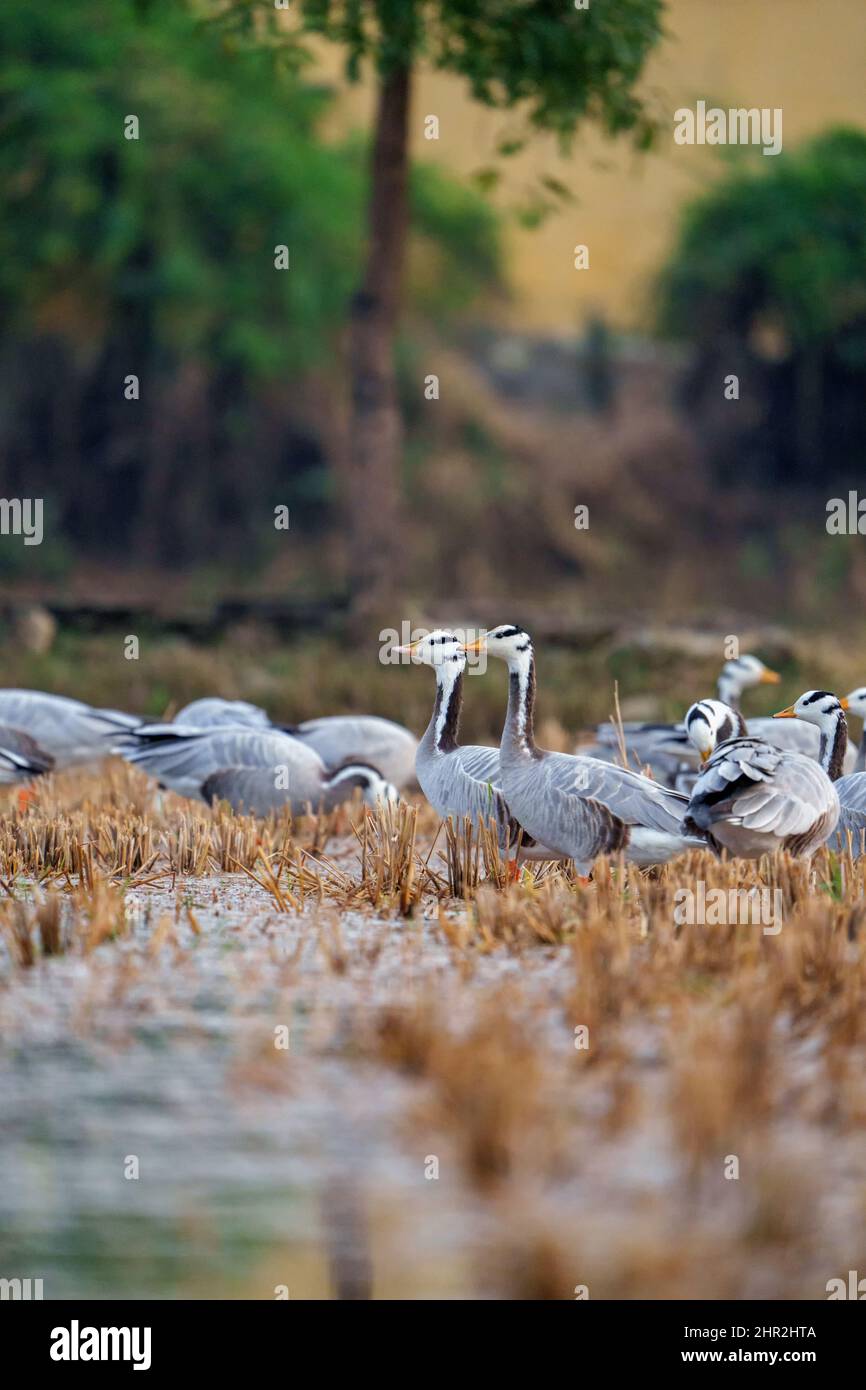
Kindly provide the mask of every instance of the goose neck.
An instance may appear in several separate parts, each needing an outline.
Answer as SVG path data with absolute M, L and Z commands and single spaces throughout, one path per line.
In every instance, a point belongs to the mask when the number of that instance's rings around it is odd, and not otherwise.
M 742 691 L 739 683 L 722 674 L 717 680 L 717 691 L 718 699 L 736 713 L 740 714 Z
M 847 723 L 844 713 L 840 711 L 828 726 L 820 728 L 819 762 L 831 781 L 836 781 L 842 775 L 848 740 Z
M 424 739 L 425 746 L 437 753 L 449 753 L 458 746 L 458 737 L 463 698 L 463 686 L 466 663 L 449 662 L 435 667 L 437 687 L 433 712 Z
M 523 757 L 537 757 L 537 749 L 534 738 L 534 715 L 536 692 L 536 681 L 534 656 L 530 647 L 526 652 L 517 654 L 509 660 L 509 688 L 508 705 L 502 741 L 502 750 Z

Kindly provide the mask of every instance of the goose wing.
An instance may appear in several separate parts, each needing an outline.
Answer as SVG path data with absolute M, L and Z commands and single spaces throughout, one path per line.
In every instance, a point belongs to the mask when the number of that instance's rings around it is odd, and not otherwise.
M 492 747 L 473 745 L 461 745 L 454 751 L 453 756 L 466 776 L 486 787 L 500 788 L 501 784 L 501 773 L 498 747 Z
M 840 814 L 836 834 L 831 842 L 832 847 L 838 851 L 847 851 L 850 836 L 851 851 L 855 858 L 860 857 L 866 846 L 866 773 L 854 773 L 838 779 L 834 785 L 840 802 Z
M 308 720 L 298 725 L 286 726 L 286 731 L 317 753 L 328 769 L 335 769 L 349 761 L 360 761 L 375 767 L 384 778 L 400 788 L 414 779 L 418 741 L 410 731 L 397 723 L 375 716 L 334 716 Z
M 687 821 L 702 830 L 711 830 L 713 823 L 723 819 L 751 831 L 774 835 L 781 840 L 808 833 L 822 815 L 830 815 L 838 808 L 833 787 L 820 765 L 806 756 L 774 747 L 760 739 L 749 737 L 733 740 L 721 745 L 710 758 L 696 781 L 689 804 Z
M 603 808 L 626 826 L 640 826 L 675 835 L 681 833 L 687 798 L 636 772 L 589 757 L 547 752 L 537 763 L 537 796 L 545 814 L 556 820 L 556 830 L 565 830 L 567 821 L 578 810 L 574 802 L 587 801 Z M 544 835 L 552 843 L 557 843 L 556 837 Z
M 259 731 L 243 728 L 198 729 L 172 724 L 144 725 L 126 737 L 120 750 L 126 758 L 159 780 L 161 784 L 188 796 L 201 795 L 203 786 L 212 776 L 243 768 L 264 770 L 282 794 L 280 805 L 290 799 L 302 802 L 317 799 L 325 769 L 316 753 L 288 735 L 278 731 Z
M 266 729 L 271 727 L 271 722 L 266 712 L 259 707 L 244 701 L 232 701 L 216 697 L 206 697 L 192 702 L 181 709 L 175 717 L 175 724 L 188 725 L 201 729 L 227 726 Z
M 562 765 L 555 768 L 554 775 L 559 783 L 576 776 L 582 793 L 604 806 L 626 825 L 644 827 L 672 834 L 680 834 L 687 801 L 686 797 L 637 772 L 610 764 L 603 764 L 588 758 L 571 758 L 562 754 L 552 754 L 551 758 Z
M 36 743 L 32 737 L 20 730 L 3 726 L 0 729 L 0 784 L 8 785 L 50 771 L 54 765 L 54 759 Z
M 60 766 L 71 764 L 106 755 L 110 752 L 112 742 L 119 732 L 133 728 L 142 722 L 139 718 L 115 710 L 94 708 L 76 700 L 36 691 L 12 689 L 0 691 L 0 724 L 28 735 Z
M 777 720 L 770 717 L 758 717 L 746 721 L 749 735 L 762 740 L 775 747 L 802 754 L 818 761 L 820 742 L 820 731 L 816 726 L 801 719 Z M 845 772 L 853 772 L 857 754 L 857 748 L 849 739 L 844 761 Z
M 448 753 L 424 755 L 423 749 L 419 755 L 417 769 L 421 787 L 433 807 L 443 819 L 451 816 L 458 820 L 468 815 L 473 822 L 495 820 L 500 829 L 503 842 L 515 839 L 520 828 L 511 816 L 501 791 L 501 778 L 498 748 L 462 744 Z

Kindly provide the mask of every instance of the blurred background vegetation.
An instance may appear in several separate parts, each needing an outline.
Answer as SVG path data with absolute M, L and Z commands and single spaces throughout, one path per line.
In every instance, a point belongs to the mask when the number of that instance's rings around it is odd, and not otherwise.
M 78 632 L 96 671 L 102 632 L 149 631 L 162 665 L 118 670 L 117 701 L 156 708 L 217 682 L 270 696 L 287 675 L 270 645 L 305 641 L 292 668 L 306 674 L 278 711 L 290 717 L 353 701 L 347 679 L 314 685 L 311 672 L 341 637 L 354 596 L 352 536 L 371 534 L 399 578 L 389 599 L 393 620 L 495 621 L 517 615 L 609 675 L 626 650 L 625 680 L 641 665 L 627 628 L 643 620 L 728 633 L 759 625 L 856 630 L 866 574 L 860 538 L 826 535 L 826 500 L 857 486 L 866 445 L 866 99 L 856 77 L 856 34 L 828 22 L 811 36 L 802 2 L 782 44 L 738 3 L 726 19 L 701 0 L 638 0 L 567 17 L 534 0 L 518 45 L 512 5 L 299 1 L 284 13 L 260 0 L 82 0 L 73 8 L 7 0 L 0 68 L 0 496 L 45 498 L 45 541 L 38 547 L 0 536 L 0 577 L 7 638 L 6 680 L 95 693 L 67 635 Z M 382 92 L 407 54 L 418 81 L 408 129 L 408 248 L 394 351 L 399 503 L 393 514 L 352 464 L 359 384 L 348 341 L 358 285 L 369 284 L 370 128 L 382 135 Z M 753 149 L 682 150 L 671 141 L 672 111 L 701 97 L 722 105 L 785 105 L 785 151 L 772 159 Z M 568 720 L 597 713 L 590 697 L 562 707 Z M 816 53 L 809 98 L 793 80 Z M 591 270 L 574 270 L 573 247 L 589 244 Z M 438 142 L 422 139 L 429 111 L 443 123 Z M 379 621 L 359 633 L 375 663 Z M 274 270 L 276 246 L 290 247 L 290 270 Z M 273 527 L 278 505 L 291 508 L 290 530 Z M 589 530 L 574 529 L 576 505 L 589 506 Z M 138 116 L 140 138 L 123 138 L 127 115 Z M 561 684 L 592 673 L 564 663 Z M 739 377 L 739 400 L 724 397 L 728 375 Z M 185 648 L 203 654 L 200 667 L 176 659 Z M 718 55 L 744 53 L 742 72 Z

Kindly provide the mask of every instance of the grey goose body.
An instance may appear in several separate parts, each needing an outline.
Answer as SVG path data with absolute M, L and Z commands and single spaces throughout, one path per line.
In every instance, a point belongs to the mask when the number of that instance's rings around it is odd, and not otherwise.
M 802 719 L 814 728 L 819 737 L 819 760 L 749 735 L 721 741 L 713 750 L 712 731 L 699 724 L 699 732 L 708 734 L 703 752 L 709 755 L 691 793 L 686 825 L 705 836 L 714 849 L 750 859 L 780 849 L 796 855 L 809 856 L 834 833 L 840 816 L 840 800 L 834 784 L 840 775 L 847 747 L 847 725 L 837 698 L 828 692 L 812 691 L 801 696 L 794 706 L 780 712 L 774 719 Z M 694 705 L 685 719 L 691 729 Z
M 57 769 L 99 759 L 110 755 L 117 736 L 143 723 L 139 717 L 108 709 L 95 708 L 74 699 L 42 692 L 19 689 L 0 690 L 0 725 L 30 739 L 38 750 L 40 758 L 49 757 Z
M 173 723 L 198 728 L 243 727 L 264 732 L 277 732 L 289 734 L 317 754 L 328 770 L 336 770 L 353 761 L 374 767 L 385 780 L 399 788 L 408 785 L 414 779 L 414 762 L 418 741 L 410 731 L 393 721 L 376 716 L 360 715 L 329 716 L 307 720 L 295 725 L 274 724 L 265 710 L 247 702 L 208 697 L 195 701 L 181 709 Z
M 334 770 L 328 770 L 316 752 L 286 733 L 269 729 L 218 727 L 201 729 L 172 723 L 145 725 L 127 735 L 119 751 L 164 786 L 188 798 L 209 802 L 215 797 L 228 801 L 234 809 L 261 816 L 288 806 L 294 815 L 310 810 L 329 809 L 352 797 L 357 787 L 366 801 L 394 800 L 397 791 L 383 780 L 376 769 L 357 764 Z
M 534 740 L 534 714 L 536 686 L 534 655 L 529 635 L 514 625 L 503 625 L 488 632 L 483 640 L 488 653 L 506 661 L 509 669 L 509 697 L 500 750 L 503 793 L 512 812 L 529 833 L 576 862 L 584 874 L 598 855 L 622 851 L 634 862 L 645 865 L 663 862 L 685 849 L 700 846 L 700 840 L 683 834 L 682 820 L 687 804 L 686 797 L 636 772 L 587 756 L 552 752 L 540 748 Z

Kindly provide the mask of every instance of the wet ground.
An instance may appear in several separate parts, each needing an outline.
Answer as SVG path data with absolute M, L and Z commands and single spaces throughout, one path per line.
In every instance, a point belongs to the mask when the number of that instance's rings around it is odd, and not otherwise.
M 126 893 L 129 933 L 86 954 L 73 950 L 22 970 L 0 956 L 0 1276 L 43 1279 L 45 1298 L 249 1298 L 574 1296 L 585 1285 L 595 1296 L 822 1297 L 825 1281 L 862 1261 L 866 1109 L 859 1035 L 850 1066 L 838 1063 L 835 1101 L 821 1044 L 780 1016 L 759 1032 L 730 1033 L 725 990 L 718 1015 L 703 1015 L 712 980 L 706 970 L 680 970 L 684 1014 L 675 994 L 650 1017 L 614 998 L 621 944 L 600 962 L 568 945 L 461 950 L 452 939 L 466 911 L 429 904 L 412 920 L 309 903 L 301 914 L 275 912 L 273 896 L 244 876 L 223 874 L 137 886 Z M 596 1040 L 616 1013 L 616 1027 L 595 1061 L 574 1048 L 574 1018 L 591 1017 Z M 734 1152 L 746 1181 L 724 1181 L 722 1161 Z M 790 950 L 785 935 L 760 941 L 761 952 Z M 767 1088 L 767 1099 L 751 1109 L 745 1087 Z M 602 931 L 590 949 L 608 951 Z
M 398 1140 L 407 1082 L 380 1066 L 338 1056 L 340 1017 L 382 997 L 387 963 L 380 958 L 362 983 L 363 955 L 347 975 L 335 974 L 318 939 L 318 915 L 331 930 L 335 919 L 329 911 L 300 920 L 273 913 L 268 895 L 249 882 L 225 878 L 180 884 L 181 913 L 175 922 L 176 896 L 145 888 L 128 894 L 132 936 L 84 958 L 64 957 L 40 963 L 0 995 L 5 1054 L 0 1076 L 0 1221 L 4 1269 L 44 1280 L 45 1297 L 273 1296 L 278 1284 L 299 1296 L 326 1296 L 347 1279 L 361 1294 L 372 1286 L 368 1202 L 375 1202 L 386 1239 L 390 1216 L 412 1205 L 413 1293 L 434 1292 L 440 1266 L 457 1258 L 435 1208 L 439 1185 L 424 1178 L 423 1156 Z M 389 938 L 388 954 L 412 957 L 421 928 L 400 928 L 368 918 L 340 923 L 345 946 Z M 169 935 L 155 953 L 148 946 L 162 919 Z M 434 967 L 430 951 L 423 951 L 424 971 Z

